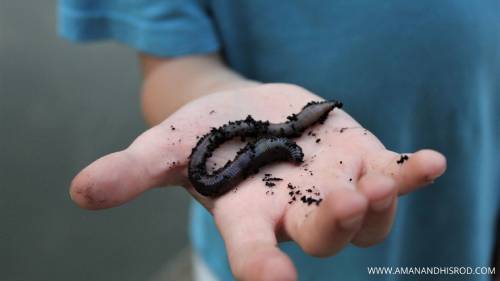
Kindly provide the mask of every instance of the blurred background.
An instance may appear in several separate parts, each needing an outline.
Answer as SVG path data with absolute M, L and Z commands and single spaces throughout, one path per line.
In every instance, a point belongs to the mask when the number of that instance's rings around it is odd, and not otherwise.
M 187 235 L 188 195 L 179 188 L 157 189 L 124 206 L 109 210 L 94 212 L 79 209 L 69 198 L 68 189 L 72 177 L 82 168 L 104 154 L 123 149 L 146 128 L 141 116 L 139 104 L 140 74 L 135 52 L 122 46 L 111 43 L 76 45 L 60 39 L 57 34 L 56 1 L 1 0 L 0 5 L 0 281 L 30 280 L 156 280 L 184 252 L 188 242 Z

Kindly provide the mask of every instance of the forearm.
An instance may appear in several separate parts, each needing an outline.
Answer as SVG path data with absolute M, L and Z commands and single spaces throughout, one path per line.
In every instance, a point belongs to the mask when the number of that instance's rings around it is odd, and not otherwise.
M 214 55 L 193 56 L 189 56 L 177 58 L 158 58 L 145 55 L 140 55 L 140 60 L 143 68 L 144 78 L 142 92 L 142 108 L 145 119 L 149 125 L 153 125 L 158 124 L 183 105 L 188 102 L 204 95 L 223 90 L 228 90 L 232 88 L 239 88 L 257 84 L 257 82 L 251 81 L 246 79 L 230 69 L 224 64 L 218 55 Z

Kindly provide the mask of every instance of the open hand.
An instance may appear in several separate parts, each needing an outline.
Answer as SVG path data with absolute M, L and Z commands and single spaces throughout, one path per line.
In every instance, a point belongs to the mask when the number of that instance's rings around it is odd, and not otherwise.
M 349 243 L 361 246 L 369 246 L 382 241 L 390 230 L 395 213 L 398 195 L 403 195 L 431 182 L 443 173 L 446 167 L 446 160 L 441 154 L 430 150 L 422 150 L 415 153 L 404 153 L 408 158 L 386 149 L 378 139 L 342 110 L 336 109 L 330 113 L 324 124 L 315 125 L 294 141 L 303 148 L 304 164 L 277 163 L 266 166 L 225 195 L 214 199 L 199 195 L 187 181 L 188 158 L 199 137 L 207 133 L 211 127 L 218 127 L 230 121 L 243 119 L 250 114 L 257 120 L 268 120 L 274 123 L 284 122 L 287 115 L 299 112 L 306 103 L 322 99 L 300 87 L 284 84 L 267 84 L 258 86 L 208 95 L 188 103 L 160 124 L 143 133 L 127 149 L 102 157 L 81 171 L 72 182 L 71 196 L 82 208 L 97 209 L 113 207 L 127 202 L 150 188 L 171 185 L 182 185 L 212 213 L 225 242 L 232 270 L 236 278 L 246 280 L 296 280 L 297 273 L 291 261 L 277 246 L 278 241 L 293 240 L 306 252 L 315 256 L 332 256 Z M 223 145 L 208 162 L 208 168 L 219 167 L 233 158 L 241 143 L 236 140 Z

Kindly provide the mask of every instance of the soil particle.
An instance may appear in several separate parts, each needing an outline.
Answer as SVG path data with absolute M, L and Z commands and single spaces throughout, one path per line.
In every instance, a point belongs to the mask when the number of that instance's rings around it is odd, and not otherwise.
M 323 199 L 320 196 L 320 192 L 317 190 L 315 186 L 313 186 L 309 188 L 304 189 L 307 194 L 309 195 L 304 195 L 300 187 L 292 185 L 290 182 L 287 186 L 291 191 L 288 192 L 289 198 L 288 204 L 292 204 L 297 201 L 297 198 L 299 198 L 301 202 L 309 206 L 315 204 L 317 207 Z
M 299 199 L 301 199 L 301 201 L 309 206 L 312 204 L 316 204 L 318 206 L 322 200 L 320 197 L 320 199 L 316 199 L 312 197 L 303 196 Z
M 406 155 L 401 155 L 399 160 L 396 161 L 397 164 L 402 164 L 410 158 Z
M 276 184 L 275 182 L 281 181 L 284 179 L 277 177 L 272 177 L 272 174 L 266 173 L 265 175 L 264 173 L 264 178 L 262 178 L 262 180 L 265 184 L 268 187 L 272 187 L 276 186 Z

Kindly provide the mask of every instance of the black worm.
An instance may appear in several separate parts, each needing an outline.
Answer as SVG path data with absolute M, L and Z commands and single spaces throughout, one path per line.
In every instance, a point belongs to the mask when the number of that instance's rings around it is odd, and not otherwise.
M 200 139 L 192 151 L 188 168 L 188 176 L 193 186 L 201 195 L 214 197 L 221 195 L 233 188 L 250 174 L 257 172 L 259 168 L 271 162 L 288 161 L 299 163 L 303 161 L 302 149 L 294 142 L 288 138 L 298 137 L 309 127 L 317 123 L 322 123 L 327 117 L 331 110 L 342 107 L 342 103 L 335 101 L 325 101 L 321 102 L 311 102 L 304 106 L 301 112 L 288 116 L 286 122 L 274 124 L 267 121 L 256 121 L 250 116 L 243 120 L 231 122 L 218 128 L 214 128 Z M 207 159 L 211 157 L 215 149 L 225 142 L 235 137 L 245 137 L 258 138 L 255 142 L 248 144 L 238 152 L 236 158 L 211 174 L 207 173 L 206 164 Z

